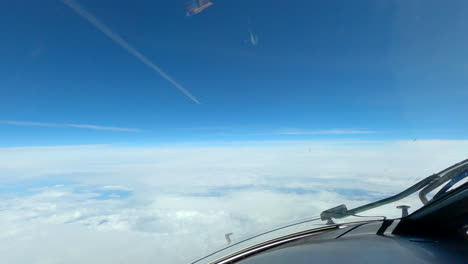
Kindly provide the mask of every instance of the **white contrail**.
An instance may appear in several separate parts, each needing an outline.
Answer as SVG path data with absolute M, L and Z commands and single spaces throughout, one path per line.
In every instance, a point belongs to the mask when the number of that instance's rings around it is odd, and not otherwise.
M 146 65 L 151 68 L 176 87 L 197 104 L 201 104 L 191 93 L 175 80 L 164 72 L 158 66 L 154 64 L 147 58 L 133 47 L 127 42 L 118 35 L 111 30 L 111 29 L 101 22 L 94 16 L 90 13 L 82 8 L 79 4 L 72 0 L 63 0 L 61 1 L 73 10 L 79 15 L 85 19 L 92 24 L 103 33 L 122 47 Z

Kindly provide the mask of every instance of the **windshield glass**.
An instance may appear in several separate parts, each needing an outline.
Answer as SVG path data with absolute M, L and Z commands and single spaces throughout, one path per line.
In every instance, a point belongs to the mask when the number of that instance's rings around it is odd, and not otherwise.
M 188 263 L 253 235 L 307 219 L 319 219 L 283 230 L 281 234 L 326 225 L 319 215 L 325 210 L 344 204 L 350 209 L 399 193 L 419 181 L 468 157 L 468 48 L 468 2 L 463 0 L 449 1 L 386 1 L 364 0 L 352 1 L 180 0 L 41 0 L 0 1 L 0 199 L 0 263 Z M 424 205 L 416 195 L 334 222 L 343 222 L 400 217 L 403 211 L 396 206 L 408 205 L 410 213 Z

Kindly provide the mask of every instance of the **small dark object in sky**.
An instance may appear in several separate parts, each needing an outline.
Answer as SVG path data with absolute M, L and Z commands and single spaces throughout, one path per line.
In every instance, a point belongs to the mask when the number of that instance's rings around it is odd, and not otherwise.
M 234 233 L 228 233 L 224 235 L 226 236 L 225 237 L 228 244 L 229 246 L 231 243 L 231 241 L 230 236 Z

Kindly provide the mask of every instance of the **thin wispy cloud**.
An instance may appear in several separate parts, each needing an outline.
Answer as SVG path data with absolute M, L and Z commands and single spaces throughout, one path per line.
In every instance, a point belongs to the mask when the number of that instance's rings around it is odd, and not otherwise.
M 309 136 L 318 135 L 328 135 L 333 136 L 333 135 L 337 136 L 342 135 L 365 135 L 378 133 L 378 131 L 368 130 L 362 130 L 340 129 L 319 130 L 297 129 L 284 129 L 280 130 L 264 131 L 259 132 L 241 133 L 243 132 L 236 133 L 232 133 L 226 132 L 219 133 L 216 135 L 223 136 L 292 136 L 311 135 Z
M 376 131 L 366 130 L 349 130 L 343 129 L 321 130 L 309 130 L 293 129 L 291 130 L 283 130 L 274 132 L 271 134 L 280 135 L 343 135 L 364 134 L 372 134 L 377 133 Z
M 199 127 L 183 128 L 179 128 L 182 130 L 229 130 L 234 128 L 234 126 L 208 126 L 204 127 Z
M 110 130 L 114 131 L 131 132 L 139 132 L 143 131 L 139 129 L 127 128 L 115 127 L 101 126 L 82 124 L 66 124 L 64 125 L 68 127 L 79 128 L 87 129 L 102 130 Z
M 48 127 L 61 127 L 78 128 L 82 129 L 99 130 L 116 131 L 123 132 L 140 132 L 143 130 L 131 128 L 114 127 L 106 126 L 102 126 L 86 124 L 64 124 L 52 123 L 34 122 L 12 121 L 4 120 L 6 121 L 0 121 L 0 124 L 10 125 L 17 126 L 25 126 Z
M 249 128 L 238 126 L 207 126 L 203 127 L 180 128 L 186 130 L 216 130 L 235 131 L 240 132 L 236 135 L 252 136 L 265 135 L 341 135 L 364 134 L 371 134 L 378 133 L 377 131 L 364 129 L 300 129 L 294 128 L 276 129 L 272 129 L 268 131 L 263 130 L 263 131 L 256 130 L 253 128 Z M 246 131 L 247 133 L 242 134 L 242 131 Z M 232 135 L 230 134 L 224 134 L 227 135 Z
M 163 71 L 160 67 L 156 65 L 152 62 L 145 56 L 137 50 L 121 37 L 113 31 L 89 12 L 81 7 L 78 3 L 72 0 L 62 0 L 63 3 L 69 7 L 79 15 L 86 20 L 95 26 L 99 30 L 104 34 L 130 53 L 144 64 L 148 66 L 162 77 L 168 81 L 193 101 L 198 104 L 201 104 L 191 93 L 174 79 Z

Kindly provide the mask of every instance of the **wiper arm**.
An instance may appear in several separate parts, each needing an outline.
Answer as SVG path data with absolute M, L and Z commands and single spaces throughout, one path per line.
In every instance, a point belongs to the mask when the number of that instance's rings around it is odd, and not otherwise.
M 435 180 L 427 186 L 419 193 L 419 197 L 423 204 L 427 204 L 429 201 L 426 196 L 430 192 L 437 188 L 447 181 L 451 180 L 452 185 L 463 178 L 463 174 L 467 171 L 468 167 L 468 159 L 467 159 L 452 166 L 438 173 L 439 178 Z M 448 186 L 446 189 L 444 188 L 439 191 L 433 198 L 434 200 L 438 196 L 440 196 L 442 192 L 444 192 L 452 186 Z
M 453 184 L 457 181 L 459 181 L 467 175 L 468 167 L 468 159 L 465 160 L 450 167 L 436 174 L 430 176 L 422 180 L 405 190 L 393 196 L 352 209 L 348 210 L 344 204 L 332 208 L 324 211 L 320 214 L 321 220 L 326 220 L 328 224 L 333 224 L 333 218 L 336 219 L 344 218 L 350 216 L 387 204 L 400 200 L 422 189 L 419 196 L 424 205 L 429 202 L 425 195 L 447 181 L 452 180 L 449 184 Z M 441 195 L 438 193 L 433 199 Z
M 333 223 L 332 218 L 338 219 L 357 214 L 380 206 L 397 201 L 406 197 L 420 190 L 425 187 L 440 176 L 436 175 L 433 175 L 426 178 L 415 184 L 409 188 L 400 193 L 390 197 L 358 207 L 350 210 L 348 210 L 344 204 L 324 211 L 320 214 L 321 220 L 326 220 L 330 223 Z

